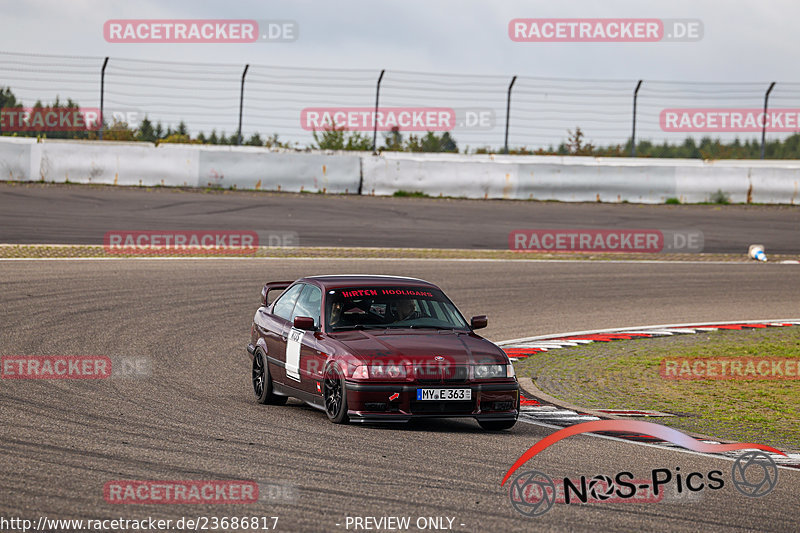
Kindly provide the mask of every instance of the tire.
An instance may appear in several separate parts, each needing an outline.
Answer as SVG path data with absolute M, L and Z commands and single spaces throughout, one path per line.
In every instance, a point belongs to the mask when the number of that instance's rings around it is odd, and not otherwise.
M 485 430 L 490 431 L 500 431 L 509 429 L 513 427 L 516 423 L 516 419 L 514 420 L 478 420 L 479 425 Z
M 348 409 L 347 404 L 347 398 L 344 377 L 338 365 L 334 364 L 325 369 L 325 376 L 323 382 L 323 398 L 325 407 L 325 411 L 330 421 L 336 424 L 347 424 L 349 420 L 347 413 Z
M 263 352 L 258 348 L 253 356 L 252 371 L 252 382 L 254 393 L 258 403 L 263 404 L 283 405 L 287 403 L 288 397 L 274 394 L 271 376 Z

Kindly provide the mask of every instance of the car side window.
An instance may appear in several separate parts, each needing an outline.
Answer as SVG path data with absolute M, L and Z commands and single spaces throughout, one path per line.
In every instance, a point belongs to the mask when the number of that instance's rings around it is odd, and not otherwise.
M 321 305 L 321 301 L 322 295 L 321 291 L 318 287 L 311 285 L 307 285 L 298 299 L 291 317 L 291 323 L 298 316 L 310 317 L 314 319 L 314 323 L 316 327 L 320 327 Z
M 291 317 L 296 302 L 301 291 L 307 285 L 303 284 L 297 284 L 290 288 L 277 299 L 273 307 L 272 313 L 288 321 Z

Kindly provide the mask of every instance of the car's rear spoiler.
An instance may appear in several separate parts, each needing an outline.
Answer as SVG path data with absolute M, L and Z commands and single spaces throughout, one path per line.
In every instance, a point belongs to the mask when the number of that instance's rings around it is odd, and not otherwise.
M 263 306 L 267 306 L 268 299 L 268 295 L 270 291 L 282 291 L 289 287 L 294 281 L 275 281 L 273 282 L 269 282 L 265 284 L 261 292 L 261 302 Z

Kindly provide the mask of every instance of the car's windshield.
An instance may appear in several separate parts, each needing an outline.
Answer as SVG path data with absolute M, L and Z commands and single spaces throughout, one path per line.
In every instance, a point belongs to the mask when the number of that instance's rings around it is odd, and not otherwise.
M 375 286 L 329 290 L 326 296 L 326 322 L 328 330 L 337 331 L 350 329 L 417 328 L 450 329 L 468 329 L 468 325 L 455 306 L 440 290 L 424 287 L 405 287 Z

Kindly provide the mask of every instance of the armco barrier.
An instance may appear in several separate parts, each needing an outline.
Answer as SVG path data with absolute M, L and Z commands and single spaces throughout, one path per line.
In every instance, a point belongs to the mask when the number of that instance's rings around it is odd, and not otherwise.
M 164 145 L 157 147 L 149 143 L 54 142 L 44 142 L 31 146 L 32 168 L 36 169 L 36 159 L 39 161 L 38 172 L 33 175 L 45 181 L 119 185 L 168 186 L 187 186 L 194 187 L 198 185 L 198 159 L 199 151 L 183 145 Z
M 362 165 L 363 181 L 362 194 L 391 195 L 396 191 L 418 191 L 434 196 L 451 196 L 473 198 L 518 198 L 518 165 L 510 162 L 493 161 L 484 156 L 462 156 L 434 154 L 385 153 L 377 156 L 367 154 L 363 156 Z
M 0 142 L 0 179 L 12 181 L 19 180 L 26 181 L 32 173 L 31 164 L 31 147 L 33 143 L 30 139 L 0 138 L 3 142 Z
M 4 180 L 88 183 L 117 185 L 215 187 L 225 188 L 344 193 L 357 193 L 360 179 L 360 161 L 359 154 L 274 152 L 260 148 L 170 144 L 155 145 L 151 143 L 47 140 L 40 142 L 32 138 L 5 138 L 0 138 L 0 171 Z
M 420 191 L 432 196 L 610 202 L 661 203 L 672 197 L 688 203 L 708 201 L 720 190 L 734 203 L 793 204 L 800 202 L 800 160 L 731 160 L 707 162 L 699 160 L 671 159 L 392 153 L 271 151 L 263 148 L 195 145 L 46 140 L 0 137 L 0 180 L 90 183 L 151 186 L 158 185 L 342 193 L 390 195 L 399 190 Z
M 199 152 L 199 185 L 203 187 L 210 186 L 220 186 L 224 188 L 234 184 L 238 189 L 258 189 L 297 192 L 304 191 L 340 193 L 357 193 L 359 184 L 360 162 L 359 155 L 354 153 L 325 154 L 321 153 L 270 152 L 258 147 L 213 147 L 204 147 Z
M 714 193 L 722 190 L 735 204 L 740 202 L 793 204 L 800 201 L 800 161 L 793 160 L 761 161 L 745 160 L 707 161 L 679 159 L 617 158 L 435 154 L 384 153 L 376 156 L 365 154 L 363 164 L 363 194 L 388 195 L 397 190 L 418 191 L 434 196 L 461 196 L 472 198 L 534 199 L 538 200 L 661 203 L 673 197 L 688 203 L 709 201 Z

